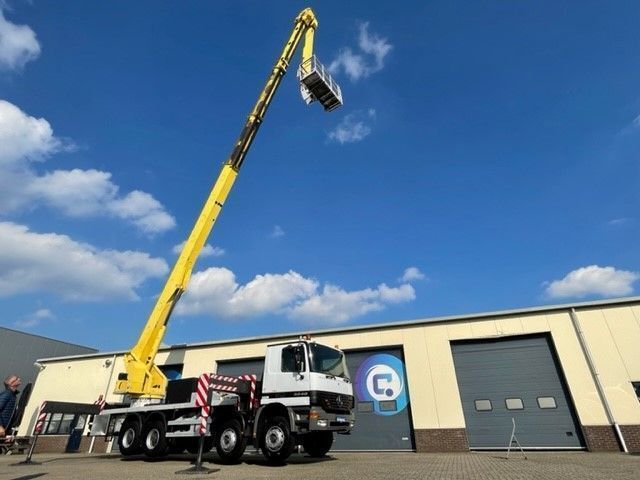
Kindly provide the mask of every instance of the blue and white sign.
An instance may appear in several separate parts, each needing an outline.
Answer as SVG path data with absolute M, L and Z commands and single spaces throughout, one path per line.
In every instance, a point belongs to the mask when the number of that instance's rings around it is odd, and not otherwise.
M 408 402 L 408 398 L 404 382 L 405 374 L 403 362 L 396 357 L 388 354 L 376 354 L 368 357 L 359 367 L 355 379 L 356 392 L 360 402 L 372 401 L 373 405 L 373 410 L 375 414 L 387 416 L 394 415 L 405 409 Z

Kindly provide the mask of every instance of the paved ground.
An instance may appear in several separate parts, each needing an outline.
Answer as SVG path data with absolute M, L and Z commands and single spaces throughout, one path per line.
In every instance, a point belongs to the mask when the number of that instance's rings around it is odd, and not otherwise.
M 205 476 L 191 476 L 175 475 L 176 471 L 189 467 L 192 458 L 186 455 L 172 456 L 165 460 L 151 462 L 141 458 L 124 459 L 114 455 L 60 454 L 34 455 L 33 460 L 39 461 L 42 465 L 16 466 L 25 456 L 0 456 L 0 480 L 63 479 L 87 479 L 91 480 L 108 479 L 147 479 L 158 480 L 168 478 L 223 479 L 343 479 L 347 480 L 362 479 L 370 480 L 385 479 L 449 479 L 472 480 L 507 479 L 511 480 L 528 479 L 545 480 L 550 479 L 611 480 L 640 479 L 640 456 L 573 452 L 569 453 L 531 453 L 526 460 L 521 455 L 513 455 L 508 461 L 502 453 L 425 454 L 403 453 L 333 454 L 327 458 L 318 460 L 300 455 L 293 456 L 287 465 L 278 467 L 268 466 L 260 455 L 244 455 L 241 465 L 216 465 L 214 456 L 207 456 L 205 466 L 221 470 Z

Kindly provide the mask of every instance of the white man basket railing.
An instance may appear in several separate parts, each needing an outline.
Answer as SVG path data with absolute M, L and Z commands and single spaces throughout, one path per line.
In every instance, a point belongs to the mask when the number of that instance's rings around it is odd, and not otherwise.
M 300 82 L 301 93 L 305 102 L 309 104 L 316 100 L 320 102 L 323 107 L 326 111 L 331 111 L 343 104 L 342 95 L 340 87 L 333 79 L 330 73 L 318 59 L 315 55 L 300 65 L 297 76 Z

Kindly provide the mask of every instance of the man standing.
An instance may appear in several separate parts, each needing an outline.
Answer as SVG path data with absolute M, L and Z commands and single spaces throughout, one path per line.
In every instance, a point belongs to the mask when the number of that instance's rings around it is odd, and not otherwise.
M 4 379 L 5 390 L 0 393 L 0 438 L 5 437 L 7 428 L 9 427 L 9 423 L 13 414 L 16 402 L 16 398 L 18 393 L 18 388 L 21 384 L 21 381 L 19 377 L 15 375 L 10 375 Z

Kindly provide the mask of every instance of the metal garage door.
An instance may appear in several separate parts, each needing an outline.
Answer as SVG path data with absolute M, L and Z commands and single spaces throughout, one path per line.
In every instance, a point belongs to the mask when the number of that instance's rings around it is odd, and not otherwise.
M 257 379 L 261 381 L 264 367 L 264 358 L 253 359 L 234 361 L 219 362 L 216 373 L 229 376 L 237 376 L 247 374 L 253 374 L 257 375 Z
M 549 338 L 545 335 L 481 341 L 452 343 L 453 358 L 463 407 L 470 448 L 507 448 L 512 430 L 512 417 L 516 423 L 516 435 L 523 448 L 580 448 L 584 446 L 575 413 L 566 388 Z
M 356 397 L 356 425 L 350 436 L 336 435 L 333 450 L 413 450 L 413 440 L 409 409 L 409 399 L 406 383 L 406 376 L 401 348 L 352 352 L 346 352 L 347 365 L 354 385 L 354 393 Z M 264 362 L 263 358 L 252 360 L 219 362 L 217 372 L 226 375 L 237 375 L 247 373 L 255 373 L 261 376 Z

